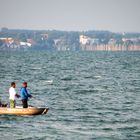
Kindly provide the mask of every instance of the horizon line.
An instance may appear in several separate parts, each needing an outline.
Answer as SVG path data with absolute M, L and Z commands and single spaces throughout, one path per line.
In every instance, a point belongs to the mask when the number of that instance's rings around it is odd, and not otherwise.
M 101 31 L 106 32 L 108 32 L 120 34 L 125 33 L 138 33 L 139 35 L 140 32 L 138 32 L 132 31 L 134 32 L 130 31 L 126 31 L 128 32 L 123 31 L 119 31 L 117 32 L 109 30 L 99 29 L 95 29 L 81 30 L 71 30 L 57 29 L 34 29 L 20 28 L 14 28 L 2 27 L 1 26 L 0 31 L 4 28 L 7 28 L 9 30 L 21 30 L 34 31 L 55 31 L 68 32 L 85 32 L 92 31 L 96 31 L 103 32 Z

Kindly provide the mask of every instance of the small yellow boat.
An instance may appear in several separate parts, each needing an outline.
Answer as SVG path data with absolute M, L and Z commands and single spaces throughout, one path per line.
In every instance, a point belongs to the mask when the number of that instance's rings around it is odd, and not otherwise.
M 37 115 L 46 114 L 47 113 L 49 109 L 45 107 L 32 107 L 24 108 L 20 107 L 12 108 L 4 107 L 0 107 L 0 115 Z

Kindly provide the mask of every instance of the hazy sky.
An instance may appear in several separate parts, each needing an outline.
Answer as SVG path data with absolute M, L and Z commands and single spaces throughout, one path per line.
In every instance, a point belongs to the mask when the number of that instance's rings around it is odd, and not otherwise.
M 140 32 L 140 0 L 0 0 L 0 28 L 5 27 L 17 29 L 47 29 L 66 30 L 70 31 L 71 30 L 75 31 L 75 30 L 79 31 L 84 30 L 109 30 L 115 32 Z

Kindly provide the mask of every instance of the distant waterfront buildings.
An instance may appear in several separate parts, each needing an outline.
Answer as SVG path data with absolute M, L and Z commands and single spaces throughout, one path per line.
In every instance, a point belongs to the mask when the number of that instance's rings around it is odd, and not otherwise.
M 122 38 L 122 40 L 118 43 L 116 39 L 113 38 L 109 39 L 108 43 L 105 44 L 97 38 L 91 38 L 87 36 L 81 35 L 80 34 L 79 41 L 79 42 L 81 46 L 81 50 L 92 51 L 140 51 L 140 47 L 139 42 L 140 42 L 140 38 Z
M 0 38 L 1 42 L 2 40 L 3 42 L 5 46 L 5 47 L 10 48 L 17 49 L 20 48 L 18 49 L 23 48 L 28 48 L 32 46 L 31 42 L 26 42 L 20 41 L 16 39 L 10 38 Z M 31 40 L 30 39 L 30 41 L 31 41 Z
M 49 31 L 44 31 L 16 30 L 10 30 L 6 28 L 3 28 L 0 32 L 0 50 L 4 50 L 11 49 L 15 50 L 26 49 L 47 50 L 68 51 L 74 51 L 78 50 L 89 51 L 140 51 L 140 33 L 131 33 L 133 34 L 127 33 L 114 33 L 107 31 L 96 31 L 76 32 L 59 31 L 53 30 L 54 31 L 47 30 Z

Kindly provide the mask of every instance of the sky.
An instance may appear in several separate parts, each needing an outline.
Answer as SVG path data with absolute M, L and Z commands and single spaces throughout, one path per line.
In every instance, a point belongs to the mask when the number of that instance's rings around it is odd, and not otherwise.
M 140 32 L 140 0 L 0 0 L 0 28 L 5 27 L 12 29 L 24 29 L 47 30 L 53 30 L 53 29 L 57 30 L 76 31 L 99 30 L 106 30 L 114 32 Z

